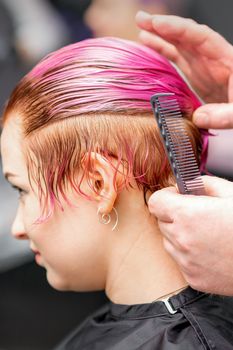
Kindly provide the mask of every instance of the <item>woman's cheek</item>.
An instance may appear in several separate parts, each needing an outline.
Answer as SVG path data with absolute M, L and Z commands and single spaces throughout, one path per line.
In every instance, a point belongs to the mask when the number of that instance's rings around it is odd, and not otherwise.
M 30 195 L 25 195 L 24 199 L 23 197 L 22 207 L 23 213 L 25 220 L 25 224 L 28 228 L 29 227 L 33 224 L 39 219 L 41 215 L 41 211 L 40 207 L 39 202 L 34 196 Z

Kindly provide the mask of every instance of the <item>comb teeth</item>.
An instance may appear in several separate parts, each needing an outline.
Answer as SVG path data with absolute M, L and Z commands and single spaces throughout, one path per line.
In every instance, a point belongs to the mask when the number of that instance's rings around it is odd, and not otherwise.
M 166 152 L 167 153 L 172 170 L 176 178 L 180 193 L 187 194 L 203 195 L 205 192 L 204 186 L 198 166 L 194 153 L 190 139 L 185 129 L 184 121 L 178 102 L 175 97 L 175 94 L 171 93 L 160 93 L 152 96 L 151 100 L 152 108 L 158 124 L 163 141 Z

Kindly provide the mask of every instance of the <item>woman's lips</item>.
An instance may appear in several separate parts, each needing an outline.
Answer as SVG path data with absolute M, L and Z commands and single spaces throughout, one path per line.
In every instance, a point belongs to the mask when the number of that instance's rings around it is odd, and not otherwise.
M 41 255 L 39 251 L 32 247 L 31 248 L 31 249 L 35 255 L 35 260 L 38 265 L 42 265 L 42 259 Z

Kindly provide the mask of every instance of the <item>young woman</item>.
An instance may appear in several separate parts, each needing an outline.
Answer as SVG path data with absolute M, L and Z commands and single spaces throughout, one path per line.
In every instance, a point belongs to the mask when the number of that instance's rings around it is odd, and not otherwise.
M 111 303 L 91 317 L 60 345 L 57 349 L 115 349 L 158 349 L 162 350 L 233 349 L 233 299 L 203 294 L 188 287 L 177 265 L 165 251 L 156 219 L 149 214 L 147 203 L 152 192 L 175 183 L 163 149 L 150 105 L 150 97 L 157 92 L 174 92 L 180 104 L 197 159 L 204 166 L 206 147 L 206 137 L 191 122 L 193 112 L 201 103 L 168 61 L 157 53 L 136 43 L 112 38 L 86 40 L 64 48 L 46 57 L 20 82 L 11 95 L 4 112 L 1 145 L 4 174 L 11 184 L 18 189 L 20 195 L 18 211 L 11 231 L 17 239 L 28 239 L 38 264 L 46 269 L 48 282 L 57 290 L 87 291 L 104 289 Z

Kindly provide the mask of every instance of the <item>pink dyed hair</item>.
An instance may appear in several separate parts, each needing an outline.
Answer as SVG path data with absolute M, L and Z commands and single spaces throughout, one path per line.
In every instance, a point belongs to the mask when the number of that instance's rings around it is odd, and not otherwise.
M 165 156 L 151 108 L 150 97 L 157 92 L 174 92 L 187 122 L 187 130 L 192 140 L 193 147 L 202 169 L 205 164 L 207 148 L 207 136 L 203 133 L 202 137 L 191 121 L 193 111 L 202 104 L 176 70 L 165 58 L 152 50 L 137 43 L 115 38 L 100 38 L 86 40 L 65 47 L 51 54 L 44 59 L 22 79 L 11 95 L 5 110 L 3 121 L 4 124 L 12 111 L 18 111 L 21 116 L 27 154 L 27 161 L 30 179 L 33 178 L 39 186 L 41 205 L 43 200 L 43 218 L 50 216 L 56 202 L 60 205 L 60 195 L 68 202 L 65 192 L 66 184 L 70 183 L 75 191 L 84 196 L 88 197 L 81 189 L 82 181 L 92 168 L 91 160 L 87 161 L 81 181 L 77 184 L 74 176 L 79 170 L 83 155 L 95 151 L 101 153 L 111 162 L 112 157 L 118 159 L 118 164 L 115 168 L 116 173 L 121 162 L 127 165 L 124 186 L 130 186 L 130 179 L 135 179 L 139 188 L 143 189 L 145 195 L 148 190 L 152 192 L 172 183 L 171 171 Z M 44 211 L 50 201 L 52 211 Z M 45 183 L 46 191 L 42 190 L 41 182 Z M 93 188 L 97 193 L 98 187 Z

